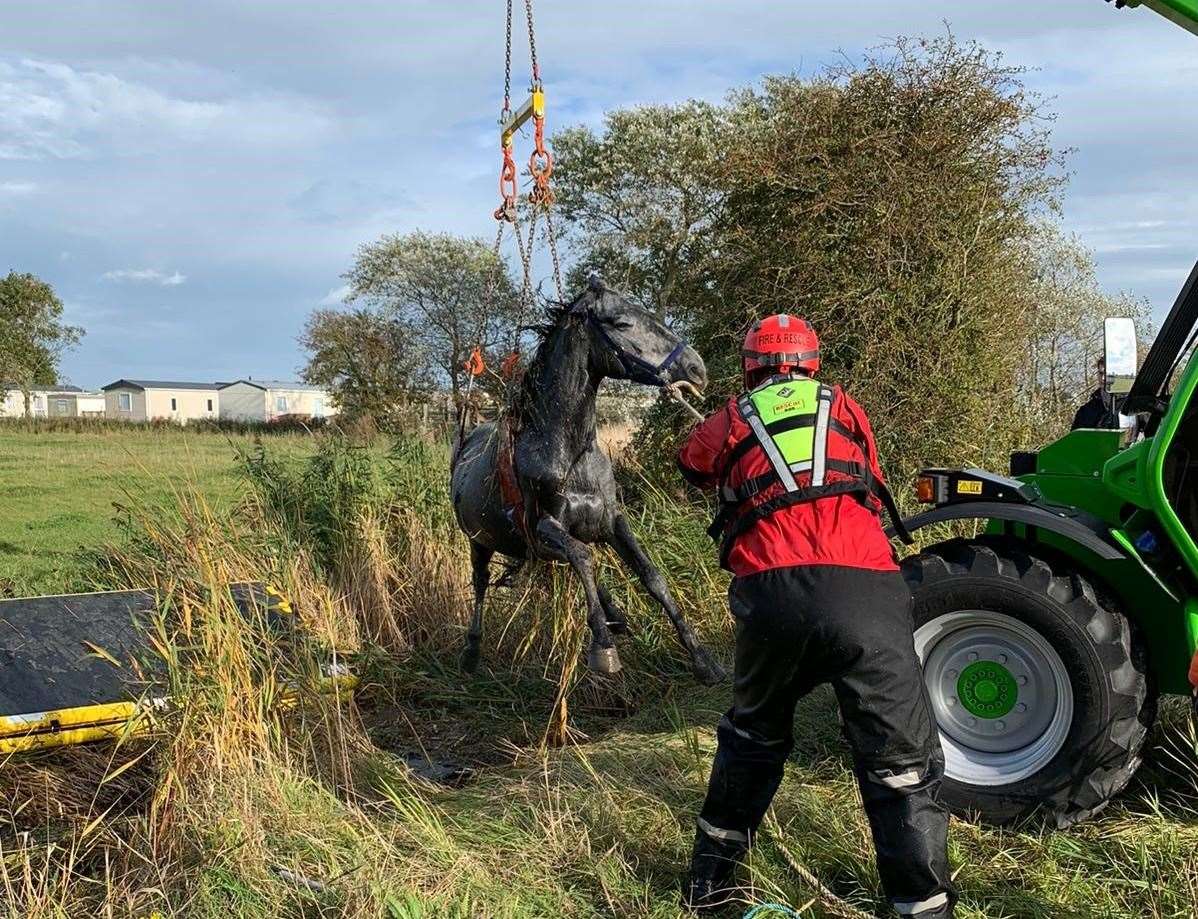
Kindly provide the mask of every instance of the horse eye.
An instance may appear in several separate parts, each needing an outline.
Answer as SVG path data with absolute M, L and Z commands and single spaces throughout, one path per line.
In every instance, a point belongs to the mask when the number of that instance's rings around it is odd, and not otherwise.
M 629 330 L 634 327 L 634 323 L 628 319 L 617 319 L 612 322 L 613 328 L 620 330 Z

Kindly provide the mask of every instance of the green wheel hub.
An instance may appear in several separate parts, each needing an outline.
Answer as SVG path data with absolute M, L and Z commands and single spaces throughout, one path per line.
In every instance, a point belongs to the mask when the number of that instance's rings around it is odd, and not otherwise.
M 1015 679 L 1006 667 L 996 661 L 980 660 L 966 666 L 962 671 L 957 683 L 957 694 L 962 704 L 969 713 L 979 718 L 996 719 L 1009 714 L 1018 701 L 1018 686 Z
M 914 634 L 916 651 L 924 665 L 925 683 L 941 736 L 946 762 L 946 775 L 958 781 L 981 786 L 1007 785 L 1033 775 L 1058 753 L 1066 740 L 1073 718 L 1072 684 L 1063 661 L 1045 637 L 1032 626 L 1001 612 L 967 609 L 942 614 L 921 625 Z

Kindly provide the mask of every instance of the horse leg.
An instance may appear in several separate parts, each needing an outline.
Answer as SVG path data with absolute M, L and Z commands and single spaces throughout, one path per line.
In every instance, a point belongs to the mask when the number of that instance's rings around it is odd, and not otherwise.
M 471 540 L 472 579 L 474 594 L 474 606 L 466 638 L 466 643 L 460 659 L 460 665 L 463 672 L 474 673 L 478 667 L 480 656 L 480 643 L 482 634 L 484 601 L 489 582 L 489 563 L 494 553 L 492 549 Z
M 692 659 L 692 671 L 697 679 L 705 685 L 713 685 L 724 680 L 726 675 L 723 669 L 700 643 L 693 629 L 680 612 L 669 591 L 666 581 L 645 553 L 636 539 L 624 514 L 618 514 L 615 520 L 612 536 L 609 541 L 625 564 L 629 566 L 651 596 L 663 609 L 673 625 L 682 644 Z
M 551 517 L 542 517 L 537 525 L 536 530 L 540 549 L 551 557 L 566 561 L 571 565 L 583 586 L 588 608 L 588 624 L 593 636 L 587 652 L 587 664 L 589 668 L 600 673 L 611 674 L 617 673 L 621 668 L 619 656 L 607 624 L 604 610 L 594 575 L 592 554 L 589 547 L 569 534 L 559 521 Z
M 602 584 L 597 582 L 597 589 L 600 602 L 604 610 L 606 623 L 610 632 L 614 635 L 624 635 L 628 633 L 628 623 L 624 612 L 615 602 L 610 593 Z

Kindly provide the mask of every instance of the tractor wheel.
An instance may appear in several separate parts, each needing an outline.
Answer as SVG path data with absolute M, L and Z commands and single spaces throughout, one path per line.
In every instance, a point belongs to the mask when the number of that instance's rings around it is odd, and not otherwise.
M 1015 541 L 985 537 L 941 543 L 904 562 L 903 571 L 914 597 L 915 642 L 945 755 L 944 801 L 954 812 L 1001 825 L 1043 808 L 1053 814 L 1061 827 L 1090 817 L 1126 786 L 1140 762 L 1140 753 L 1155 715 L 1156 700 L 1147 675 L 1145 655 L 1128 619 L 1102 599 L 1084 577 L 1030 555 Z

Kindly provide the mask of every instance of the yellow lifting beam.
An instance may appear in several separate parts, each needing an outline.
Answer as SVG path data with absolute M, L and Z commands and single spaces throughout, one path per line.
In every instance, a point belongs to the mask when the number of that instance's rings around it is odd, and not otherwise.
M 511 148 L 513 141 L 513 137 L 516 131 L 531 119 L 536 118 L 545 118 L 545 95 L 542 87 L 533 87 L 528 98 L 520 107 L 506 116 L 500 123 L 501 131 L 501 143 L 504 148 Z

